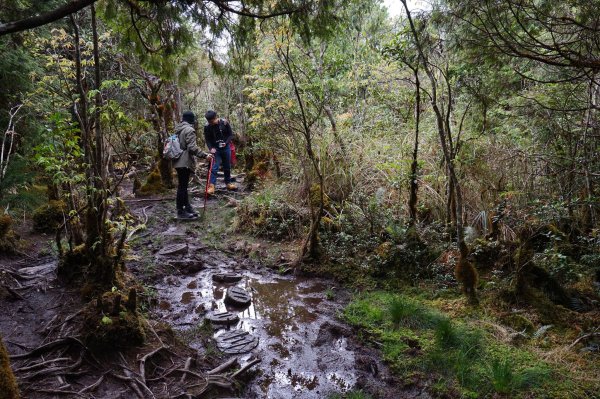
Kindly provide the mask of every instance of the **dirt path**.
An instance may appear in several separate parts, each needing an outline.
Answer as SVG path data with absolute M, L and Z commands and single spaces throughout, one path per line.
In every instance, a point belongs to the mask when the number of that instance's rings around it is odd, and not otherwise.
M 147 343 L 142 347 L 116 348 L 114 353 L 93 356 L 78 339 L 79 313 L 85 304 L 77 287 L 67 287 L 55 279 L 56 260 L 51 256 L 30 255 L 24 258 L 0 259 L 2 283 L 15 289 L 0 302 L 0 328 L 9 353 L 14 356 L 13 363 L 24 398 L 82 397 L 86 398 L 187 397 L 210 398 L 326 398 L 333 394 L 361 389 L 376 399 L 426 397 L 421 387 L 400 388 L 380 359 L 378 352 L 357 342 L 350 328 L 339 321 L 337 316 L 350 296 L 332 281 L 280 275 L 266 259 L 280 259 L 285 249 L 284 244 L 261 242 L 236 235 L 229 230 L 235 211 L 231 206 L 245 194 L 220 192 L 207 206 L 207 219 L 184 223 L 174 220 L 174 201 L 129 201 L 130 208 L 147 227 L 134 233 L 129 243 L 131 249 L 127 262 L 128 270 L 143 284 L 142 306 L 149 318 Z M 232 331 L 247 336 L 251 342 L 246 352 L 232 355 L 223 354 L 216 343 Z M 231 370 L 217 372 L 210 390 L 200 389 L 189 380 L 207 378 L 210 369 L 234 360 L 239 365 L 253 365 L 240 375 Z M 234 306 L 225 303 L 226 290 L 237 286 L 248 293 L 251 301 L 248 306 Z M 205 322 L 211 314 L 230 311 L 238 320 L 230 325 L 218 327 Z M 216 273 L 236 273 L 242 277 L 239 281 L 229 283 L 212 281 Z M 203 199 L 195 197 L 193 205 L 200 206 Z M 44 349 L 25 356 L 29 351 L 40 347 Z M 186 369 L 192 372 L 186 382 L 184 377 Z M 169 332 L 167 325 L 174 329 L 176 336 Z M 57 341 L 56 346 L 42 346 Z
M 351 329 L 339 321 L 338 316 L 350 295 L 332 281 L 316 278 L 306 278 L 281 275 L 260 259 L 267 259 L 265 247 L 277 254 L 276 243 L 247 243 L 248 238 L 235 235 L 230 230 L 233 213 L 230 207 L 232 193 L 224 193 L 209 201 L 206 220 L 183 223 L 172 219 L 173 205 L 169 203 L 154 204 L 141 208 L 149 219 L 149 229 L 134 250 L 135 261 L 131 267 L 156 295 L 157 306 L 153 311 L 155 317 L 167 322 L 188 337 L 190 346 L 205 354 L 215 348 L 205 346 L 205 339 L 193 334 L 206 317 L 216 313 L 230 312 L 240 319 L 228 326 L 214 326 L 210 332 L 215 340 L 229 331 L 243 331 L 258 339 L 257 348 L 238 357 L 242 363 L 252 358 L 260 359 L 259 370 L 239 396 L 245 398 L 325 398 L 332 394 L 361 389 L 377 398 L 423 397 L 420 388 L 400 389 L 373 349 L 366 348 L 354 339 Z M 240 287 L 249 294 L 252 303 L 247 306 L 236 306 L 225 303 L 226 291 L 233 287 Z M 242 277 L 240 281 L 228 283 L 213 281 L 213 276 L 220 273 L 233 273 Z M 179 249 L 177 253 L 164 255 L 160 252 Z M 201 199 L 196 199 L 194 205 L 201 206 Z M 236 192 L 235 197 L 240 198 L 244 194 Z

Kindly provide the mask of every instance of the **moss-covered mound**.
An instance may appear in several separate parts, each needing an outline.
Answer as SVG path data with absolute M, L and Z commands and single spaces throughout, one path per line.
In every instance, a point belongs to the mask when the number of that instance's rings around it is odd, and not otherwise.
M 8 354 L 2 340 L 0 336 L 0 399 L 15 399 L 19 398 L 19 393 L 17 384 L 15 378 L 11 369 Z
M 64 221 L 64 214 L 66 210 L 65 204 L 61 201 L 51 200 L 48 203 L 41 206 L 34 211 L 32 216 L 33 222 L 33 229 L 37 232 L 53 234 L 61 226 Z
M 136 304 L 135 291 L 131 290 L 126 301 L 119 292 L 107 292 L 89 304 L 84 311 L 84 321 L 82 334 L 86 344 L 89 348 L 95 351 L 99 351 L 125 349 L 143 344 L 145 340 L 145 333 L 143 328 L 141 316 L 135 308 Z
M 0 215 L 0 254 L 11 254 L 15 252 L 16 248 L 16 238 L 14 233 L 11 228 L 12 224 L 12 219 L 8 214 Z
M 152 170 L 146 181 L 136 192 L 136 196 L 144 197 L 149 196 L 160 193 L 165 191 L 165 188 L 162 182 L 161 176 L 158 167 L 157 167 Z
M 59 261 L 57 269 L 57 273 L 60 278 L 67 282 L 73 282 L 82 276 L 89 263 L 89 261 L 86 250 L 85 245 L 83 244 L 75 247 L 70 251 L 65 252 Z

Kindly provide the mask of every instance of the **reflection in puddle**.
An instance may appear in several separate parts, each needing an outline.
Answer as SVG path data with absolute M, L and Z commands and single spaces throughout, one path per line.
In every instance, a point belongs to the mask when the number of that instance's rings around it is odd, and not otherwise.
M 285 372 L 279 371 L 275 373 L 275 381 L 281 385 L 291 385 L 296 392 L 300 392 L 305 389 L 314 390 L 318 385 L 318 379 L 316 375 L 308 376 L 301 374 L 292 373 L 290 368 Z
M 218 269 L 206 269 L 193 276 L 183 277 L 172 276 L 165 279 L 164 287 L 157 287 L 160 297 L 159 307 L 163 317 L 167 318 L 175 327 L 184 328 L 201 323 L 206 312 L 219 312 L 230 311 L 238 314 L 240 320 L 235 326 L 215 328 L 215 337 L 227 330 L 237 329 L 249 332 L 259 338 L 259 347 L 246 356 L 257 355 L 262 358 L 262 372 L 254 385 L 250 385 L 243 397 L 275 399 L 287 398 L 319 399 L 325 397 L 327 392 L 343 392 L 352 388 L 356 382 L 354 371 L 354 353 L 348 349 L 345 338 L 338 338 L 324 344 L 314 345 L 324 322 L 332 320 L 324 314 L 333 314 L 335 310 L 333 302 L 324 300 L 327 284 L 307 280 L 278 278 L 266 279 L 254 273 L 246 272 L 243 280 L 237 283 L 219 283 L 212 281 L 212 273 L 232 271 L 223 267 Z M 252 296 L 252 305 L 243 309 L 226 306 L 224 302 L 226 289 L 238 285 Z
M 194 298 L 194 293 L 192 292 L 184 292 L 182 295 L 181 299 L 181 303 L 183 304 L 187 304 L 191 303 L 193 298 Z
M 189 289 L 193 289 L 197 288 L 197 282 L 196 280 L 192 280 L 189 284 L 188 282 L 187 288 Z

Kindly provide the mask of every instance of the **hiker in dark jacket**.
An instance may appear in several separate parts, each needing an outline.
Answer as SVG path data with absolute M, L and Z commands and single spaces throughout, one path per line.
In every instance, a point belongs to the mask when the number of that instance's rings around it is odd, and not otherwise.
M 191 174 L 195 171 L 196 164 L 195 157 L 209 159 L 214 156 L 203 151 L 198 147 L 195 126 L 196 119 L 194 113 L 190 111 L 184 111 L 182 118 L 182 122 L 175 127 L 175 134 L 178 135 L 181 149 L 184 150 L 180 157 L 173 162 L 173 167 L 177 170 L 178 179 L 177 198 L 176 196 L 177 217 L 180 219 L 190 219 L 195 218 L 199 215 L 193 209 L 190 204 L 188 194 L 188 186 Z
M 217 174 L 221 163 L 223 167 L 224 179 L 225 183 L 228 190 L 236 190 L 237 186 L 232 182 L 231 175 L 231 142 L 233 135 L 231 127 L 228 121 L 218 117 L 216 111 L 208 110 L 205 115 L 207 122 L 204 128 L 204 137 L 211 154 L 214 154 L 215 158 L 212 169 L 210 183 L 207 191 L 209 195 L 213 195 L 215 191 L 215 186 L 217 179 Z

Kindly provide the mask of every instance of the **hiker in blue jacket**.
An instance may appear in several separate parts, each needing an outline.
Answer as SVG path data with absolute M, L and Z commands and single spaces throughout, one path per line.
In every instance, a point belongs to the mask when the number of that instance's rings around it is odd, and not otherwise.
M 233 137 L 231 126 L 227 120 L 218 117 L 217 113 L 212 110 L 208 110 L 205 115 L 207 122 L 204 128 L 204 137 L 211 154 L 214 154 L 215 159 L 212 169 L 210 183 L 207 192 L 209 195 L 213 195 L 215 191 L 215 186 L 217 179 L 217 174 L 220 166 L 222 163 L 225 184 L 228 190 L 236 190 L 237 186 L 232 182 L 231 175 L 231 141 Z

